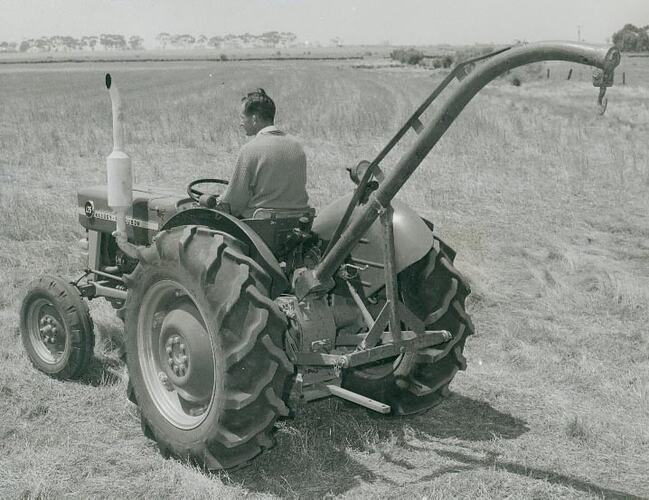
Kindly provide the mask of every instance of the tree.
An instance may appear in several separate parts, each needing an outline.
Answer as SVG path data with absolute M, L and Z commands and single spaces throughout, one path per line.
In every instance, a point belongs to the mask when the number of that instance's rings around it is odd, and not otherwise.
M 36 40 L 35 40 L 34 44 L 39 51 L 50 51 L 51 49 L 51 43 L 49 38 L 47 37 L 42 37 Z
M 214 36 L 210 38 L 209 39 L 207 43 L 208 47 L 217 48 L 221 48 L 223 44 L 224 41 L 222 37 L 218 36 Z
M 614 33 L 612 37 L 613 43 L 622 51 L 631 51 L 642 52 L 649 51 L 649 26 L 638 27 L 632 24 L 626 24 L 622 29 Z
M 122 35 L 114 34 L 101 34 L 100 36 L 99 43 L 107 49 L 123 50 L 127 48 L 126 38 Z
M 161 32 L 156 36 L 156 40 L 161 46 L 163 50 L 164 50 L 171 39 L 171 35 L 170 34 L 165 32 Z
M 396 49 L 390 52 L 390 56 L 391 58 L 399 61 L 403 64 L 407 64 L 414 65 L 419 64 L 424 57 L 424 54 L 420 51 L 413 48 L 407 49 Z
M 208 40 L 206 36 L 204 34 L 200 34 L 196 39 L 195 45 L 200 47 L 204 47 L 206 44 Z
M 195 44 L 195 37 L 189 34 L 182 34 L 184 35 L 180 35 L 180 45 L 184 48 L 188 48 Z
M 297 37 L 294 33 L 290 32 L 282 32 L 280 33 L 281 39 L 281 43 L 286 47 L 292 44 L 296 41 Z
M 280 33 L 276 31 L 270 31 L 262 34 L 260 37 L 266 47 L 272 48 L 276 47 L 280 40 L 281 40 Z
M 143 47 L 143 42 L 144 42 L 143 38 L 137 35 L 131 35 L 128 40 L 128 44 L 131 50 L 141 50 Z
M 31 48 L 32 46 L 32 40 L 23 40 L 19 46 L 19 51 L 21 52 L 25 52 Z

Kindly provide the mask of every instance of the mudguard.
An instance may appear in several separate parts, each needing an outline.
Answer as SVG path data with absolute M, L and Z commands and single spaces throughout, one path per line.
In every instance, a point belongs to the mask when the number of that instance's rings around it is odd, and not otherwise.
M 392 205 L 394 212 L 393 219 L 395 243 L 395 256 L 397 273 L 424 257 L 433 245 L 433 232 L 420 216 L 405 203 L 393 200 Z M 379 219 L 372 225 L 358 244 L 352 251 L 352 259 L 359 265 L 369 266 L 360 275 L 366 295 L 371 295 L 382 287 L 385 282 L 384 269 L 383 232 Z M 321 239 L 329 242 L 351 199 L 351 193 L 336 200 L 329 205 L 323 208 L 315 218 L 312 229 Z
M 247 245 L 251 257 L 263 267 L 270 276 L 272 281 L 270 293 L 271 299 L 286 291 L 289 284 L 277 260 L 262 239 L 249 227 L 243 222 L 230 214 L 206 208 L 193 208 L 179 211 L 167 221 L 161 229 L 165 230 L 182 225 L 202 225 L 231 235 Z

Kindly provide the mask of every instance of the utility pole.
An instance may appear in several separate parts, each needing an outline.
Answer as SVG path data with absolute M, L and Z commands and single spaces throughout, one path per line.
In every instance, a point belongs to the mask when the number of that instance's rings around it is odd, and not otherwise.
M 580 43 L 581 41 L 581 31 L 582 25 L 577 25 L 577 38 Z

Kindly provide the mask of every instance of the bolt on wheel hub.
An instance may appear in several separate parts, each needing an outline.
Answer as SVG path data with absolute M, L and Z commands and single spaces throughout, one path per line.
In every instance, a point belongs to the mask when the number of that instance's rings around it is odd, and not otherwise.
M 184 340 L 181 336 L 176 334 L 169 337 L 165 344 L 165 351 L 167 355 L 167 364 L 178 377 L 184 377 L 188 371 L 189 363 L 189 359 L 187 349 Z
M 61 342 L 60 334 L 63 332 L 63 328 L 57 319 L 51 315 L 46 314 L 39 320 L 39 331 L 41 339 L 45 344 L 57 344 Z

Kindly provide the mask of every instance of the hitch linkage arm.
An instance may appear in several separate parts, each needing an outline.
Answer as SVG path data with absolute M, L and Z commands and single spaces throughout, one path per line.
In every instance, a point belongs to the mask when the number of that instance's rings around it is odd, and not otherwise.
M 434 114 L 429 124 L 421 130 L 417 139 L 375 191 L 370 195 L 367 203 L 360 209 L 351 214 L 349 225 L 342 231 L 339 238 L 332 238 L 333 243 L 327 250 L 318 266 L 312 270 L 306 270 L 295 280 L 296 294 L 301 297 L 328 289 L 333 285 L 332 278 L 350 253 L 381 213 L 388 209 L 393 198 L 469 102 L 486 84 L 511 69 L 531 63 L 549 60 L 566 61 L 594 66 L 602 71 L 603 81 L 612 82 L 613 71 L 620 61 L 619 49 L 567 42 L 539 42 L 505 49 L 476 68 L 459 83 L 449 98 Z M 395 137 L 395 144 L 410 126 L 420 128 L 417 112 Z M 379 162 L 375 160 L 365 173 L 361 182 L 371 175 L 371 171 Z M 436 96 L 434 91 L 430 102 L 422 104 L 424 110 Z M 385 149 L 391 148 L 392 142 Z

